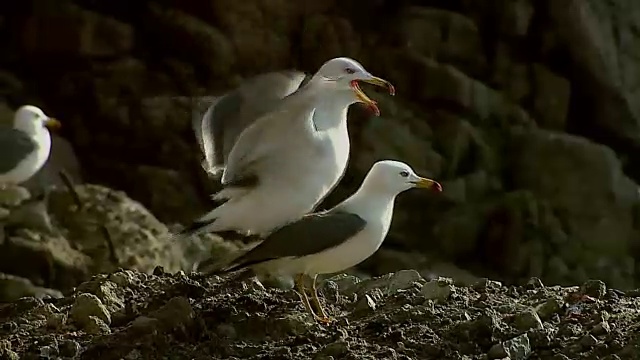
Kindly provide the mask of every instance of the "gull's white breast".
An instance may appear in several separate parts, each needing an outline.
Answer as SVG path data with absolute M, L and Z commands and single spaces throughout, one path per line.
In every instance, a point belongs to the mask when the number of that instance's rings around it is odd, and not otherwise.
M 34 152 L 28 155 L 13 169 L 6 173 L 0 175 L 0 183 L 5 183 L 20 184 L 26 181 L 36 174 L 45 163 L 49 157 L 51 146 L 51 138 L 49 132 L 44 128 L 31 138 L 38 144 Z

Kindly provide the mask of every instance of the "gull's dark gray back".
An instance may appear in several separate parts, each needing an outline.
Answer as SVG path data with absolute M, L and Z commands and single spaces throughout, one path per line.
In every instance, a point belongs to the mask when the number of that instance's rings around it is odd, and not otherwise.
M 217 166 L 224 165 L 228 155 L 240 133 L 260 117 L 275 108 L 282 99 L 295 92 L 303 81 L 306 75 L 302 72 L 290 70 L 266 73 L 251 78 L 247 80 L 237 88 L 215 100 L 201 119 L 201 137 L 209 137 L 210 141 L 202 143 L 214 147 L 209 151 L 213 158 L 207 160 Z
M 3 127 L 0 130 L 0 173 L 4 173 L 8 172 L 17 166 L 21 161 L 25 159 L 28 154 L 37 149 L 38 145 L 26 134 L 13 128 Z
M 336 210 L 332 210 L 322 213 L 310 214 L 297 221 L 284 226 L 274 231 L 260 244 L 236 260 L 229 271 L 278 258 L 291 257 L 299 257 L 314 254 L 337 246 L 357 234 L 365 228 L 367 222 L 357 214 Z

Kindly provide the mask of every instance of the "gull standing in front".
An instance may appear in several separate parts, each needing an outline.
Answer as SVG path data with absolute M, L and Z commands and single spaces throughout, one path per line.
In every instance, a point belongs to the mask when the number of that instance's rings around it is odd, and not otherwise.
M 197 219 L 178 233 L 177 236 L 189 236 L 207 232 L 222 233 L 231 231 L 243 234 L 264 236 L 274 229 L 297 219 L 313 210 L 337 184 L 344 174 L 349 156 L 350 144 L 346 121 L 348 106 L 359 101 L 369 106 L 375 114 L 379 114 L 376 103 L 365 95 L 357 83 L 361 81 L 385 87 L 393 94 L 395 90 L 390 83 L 369 73 L 355 60 L 347 58 L 337 58 L 326 62 L 307 84 L 281 101 L 274 110 L 257 119 L 240 134 L 229 155 L 221 180 L 223 188 L 212 198 L 220 204 L 214 209 Z
M 416 175 L 412 168 L 404 163 L 385 159 L 374 164 L 366 176 L 360 188 L 350 197 L 328 211 L 309 214 L 298 220 L 277 229 L 265 238 L 263 242 L 234 260 L 228 265 L 215 273 L 229 272 L 251 267 L 258 275 L 263 273 L 279 277 L 295 277 L 297 288 L 305 307 L 317 321 L 326 322 L 330 320 L 319 301 L 316 289 L 316 278 L 318 274 L 326 274 L 340 272 L 356 265 L 368 258 L 380 247 L 388 232 L 392 219 L 395 199 L 398 194 L 411 188 L 430 188 L 439 192 L 443 190 L 439 182 Z M 307 277 L 313 278 L 312 291 L 314 304 L 320 312 L 320 316 L 314 313 L 306 295 L 304 282 Z

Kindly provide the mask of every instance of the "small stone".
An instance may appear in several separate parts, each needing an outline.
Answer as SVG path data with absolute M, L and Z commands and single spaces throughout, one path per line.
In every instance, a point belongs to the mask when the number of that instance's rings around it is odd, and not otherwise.
M 20 356 L 18 354 L 11 350 L 0 350 L 0 359 L 5 360 L 20 360 Z
M 135 277 L 132 271 L 128 270 L 124 270 L 112 274 L 109 276 L 109 280 L 121 287 L 129 287 L 135 284 Z
M 150 314 L 148 316 L 160 320 L 160 326 L 163 330 L 172 329 L 180 326 L 189 324 L 194 319 L 194 312 L 187 298 L 183 297 L 173 297 L 164 306 Z
M 516 328 L 522 331 L 527 331 L 533 329 L 543 329 L 543 324 L 540 318 L 536 312 L 529 310 L 515 315 L 514 324 Z
M 400 271 L 393 273 L 391 277 L 389 277 L 389 282 L 387 286 L 388 293 L 393 293 L 398 291 L 410 288 L 414 283 L 419 282 L 423 282 L 424 278 L 415 270 L 400 270 Z
M 111 318 L 109 312 L 96 295 L 88 293 L 83 293 L 78 295 L 71 309 L 70 314 L 71 318 L 80 325 L 84 326 L 91 323 L 95 323 L 90 317 L 96 317 L 103 321 L 108 326 L 111 322 Z
M 99 335 L 110 334 L 110 329 L 108 325 L 101 319 L 95 316 L 89 316 L 83 327 L 87 334 Z
M 52 314 L 46 318 L 46 326 L 49 328 L 56 330 L 63 328 L 67 321 L 67 315 L 65 314 Z
M 138 332 L 143 333 L 154 333 L 157 328 L 158 328 L 160 323 L 158 319 L 152 318 L 145 316 L 140 316 L 133 320 L 133 321 L 130 327 Z
M 58 347 L 60 356 L 67 358 L 75 358 L 78 354 L 79 353 L 81 348 L 79 343 L 75 341 L 71 340 L 64 340 L 60 342 Z
M 49 359 L 53 359 L 57 358 L 59 354 L 59 350 L 57 346 L 57 344 L 50 344 L 52 345 L 41 346 L 39 350 L 40 358 Z
M 544 287 L 543 283 L 542 282 L 539 278 L 535 277 L 532 277 L 527 281 L 526 288 L 530 290 L 539 289 Z
M 477 291 L 484 291 L 492 289 L 498 289 L 503 286 L 501 285 L 503 284 L 498 281 L 496 281 L 485 278 L 482 278 L 472 286 Z
M 453 287 L 451 279 L 442 278 L 438 278 L 433 280 L 426 283 L 422 286 L 421 293 L 425 298 L 429 300 L 444 301 L 448 299 L 453 291 Z
M 555 314 L 559 313 L 562 308 L 562 303 L 558 300 L 554 298 L 550 298 L 540 305 L 536 306 L 536 311 L 539 317 L 543 320 L 547 320 L 551 318 Z
M 156 266 L 153 271 L 152 274 L 160 277 L 165 275 L 165 270 L 163 266 Z
M 375 311 L 376 307 L 376 303 L 375 302 L 371 296 L 367 294 L 364 295 L 366 296 L 361 297 L 357 302 L 355 307 L 355 311 L 362 312 L 366 312 Z
M 530 344 L 532 348 L 544 348 L 548 347 L 552 344 L 555 333 L 552 328 L 544 328 L 538 329 L 528 331 L 527 333 L 530 340 Z
M 508 357 L 512 360 L 523 360 L 528 358 L 532 352 L 529 340 L 527 334 L 522 334 L 522 335 L 492 346 L 486 356 L 490 359 L 501 359 Z
M 355 276 L 346 274 L 340 274 L 327 279 L 326 282 L 331 281 L 337 285 L 338 292 L 345 293 L 349 289 L 353 288 L 354 286 L 360 282 L 360 279 Z
M 343 358 L 349 351 L 349 346 L 345 339 L 340 339 L 336 341 L 325 346 L 321 351 L 322 355 L 332 356 L 335 358 Z
M 583 294 L 599 299 L 603 297 L 606 293 L 606 286 L 604 282 L 600 280 L 588 280 L 582 285 L 580 289 Z
M 602 321 L 593 327 L 591 331 L 592 334 L 597 336 L 600 335 L 604 335 L 610 333 L 611 329 L 610 330 L 610 326 L 607 321 Z
M 0 359 L 5 360 L 19 360 L 20 358 L 17 353 L 13 352 L 11 348 L 11 342 L 8 340 L 0 340 Z
M 580 339 L 580 343 L 583 347 L 588 348 L 590 348 L 594 346 L 598 343 L 598 341 L 593 335 L 589 334 L 586 335 L 585 335 Z
M 348 296 L 354 293 L 362 294 L 369 293 L 375 289 L 380 289 L 383 293 L 388 295 L 396 293 L 399 291 L 411 288 L 416 283 L 420 284 L 424 282 L 424 278 L 415 270 L 402 270 L 397 272 L 366 280 L 360 282 L 355 286 L 348 289 L 346 295 Z
M 18 326 L 15 322 L 11 321 L 1 324 L 0 326 L 0 330 L 1 329 L 5 332 L 12 333 L 18 330 Z

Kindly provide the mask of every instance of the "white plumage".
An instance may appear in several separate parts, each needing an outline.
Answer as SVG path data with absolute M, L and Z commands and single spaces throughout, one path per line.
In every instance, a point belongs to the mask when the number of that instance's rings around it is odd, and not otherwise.
M 375 103 L 362 93 L 355 81 L 360 80 L 394 88 L 387 82 L 368 73 L 359 63 L 347 58 L 338 58 L 325 63 L 318 72 L 305 86 L 282 100 L 274 110 L 264 115 L 246 128 L 239 136 L 229 155 L 221 180 L 224 188 L 212 198 L 223 203 L 185 228 L 179 235 L 191 235 L 207 232 L 235 231 L 240 233 L 266 235 L 275 228 L 299 218 L 312 210 L 336 185 L 343 175 L 347 165 L 350 147 L 346 118 L 348 107 L 355 102 L 363 102 L 376 109 Z
M 359 189 L 350 197 L 327 212 L 311 214 L 278 229 L 265 238 L 263 242 L 236 259 L 222 271 L 232 271 L 251 266 L 258 275 L 285 278 L 296 278 L 299 290 L 304 294 L 304 275 L 314 278 L 314 301 L 319 304 L 315 290 L 315 277 L 319 274 L 325 274 L 339 272 L 354 266 L 365 260 L 378 250 L 387 235 L 392 219 L 395 198 L 401 192 L 414 187 L 431 188 L 441 191 L 441 186 L 435 181 L 418 176 L 409 166 L 401 162 L 386 160 L 374 164 Z M 319 320 L 326 321 L 327 317 L 321 306 L 317 305 L 322 313 Z
M 46 126 L 59 126 L 58 121 L 45 115 L 43 111 L 35 106 L 25 105 L 17 110 L 14 117 L 13 128 L 4 128 L 0 130 L 0 184 L 21 184 L 36 174 L 49 158 L 51 147 L 51 136 Z

